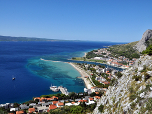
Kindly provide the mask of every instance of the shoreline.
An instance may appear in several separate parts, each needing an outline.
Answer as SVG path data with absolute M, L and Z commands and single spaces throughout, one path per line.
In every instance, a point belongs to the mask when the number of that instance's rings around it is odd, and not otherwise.
M 75 68 L 81 75 L 81 77 L 79 78 L 83 79 L 84 82 L 87 89 L 91 89 L 91 87 L 93 87 L 89 79 L 87 78 L 85 78 L 85 76 L 89 76 L 85 71 L 80 69 L 81 68 L 77 68 L 79 67 L 73 63 L 69 62 L 71 63 L 67 63 L 69 64 Z

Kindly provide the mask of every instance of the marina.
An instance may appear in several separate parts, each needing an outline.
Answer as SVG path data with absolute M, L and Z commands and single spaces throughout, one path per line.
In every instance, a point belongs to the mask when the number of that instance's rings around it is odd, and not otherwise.
M 55 92 L 58 92 L 59 90 L 57 86 L 51 86 L 50 89 L 51 90 Z
M 62 94 L 69 95 L 69 93 L 67 89 L 67 88 L 60 86 L 59 87 L 55 86 L 51 86 L 50 89 L 51 90 L 54 92 L 58 92 L 60 90 Z
M 57 88 L 61 90 L 60 91 L 63 93 L 61 94 L 69 95 L 69 91 L 68 93 L 67 88 L 60 86 Z

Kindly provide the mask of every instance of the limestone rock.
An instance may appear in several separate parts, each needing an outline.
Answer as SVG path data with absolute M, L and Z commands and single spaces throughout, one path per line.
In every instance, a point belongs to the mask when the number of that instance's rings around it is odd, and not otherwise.
M 150 38 L 151 40 L 152 34 L 152 30 L 149 29 L 145 31 L 143 35 L 141 40 L 135 45 L 137 46 L 135 46 L 138 51 L 141 52 L 146 49 L 147 46 L 146 43 Z

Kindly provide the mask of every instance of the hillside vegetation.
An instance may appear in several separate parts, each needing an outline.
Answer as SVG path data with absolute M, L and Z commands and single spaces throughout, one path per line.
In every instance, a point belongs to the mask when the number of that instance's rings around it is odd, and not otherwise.
M 111 56 L 114 57 L 124 56 L 130 59 L 135 58 L 139 58 L 140 57 L 140 53 L 135 49 L 134 50 L 134 46 L 139 42 L 137 40 L 136 42 L 132 42 L 127 44 L 118 45 L 114 45 L 110 47 L 109 47 L 108 51 L 112 52 L 111 53 Z

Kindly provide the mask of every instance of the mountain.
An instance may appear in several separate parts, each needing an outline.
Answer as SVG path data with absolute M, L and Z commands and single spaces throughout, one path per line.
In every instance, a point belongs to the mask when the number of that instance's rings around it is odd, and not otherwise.
M 104 106 L 103 110 L 103 114 L 143 114 L 147 113 L 148 114 L 152 113 L 152 56 L 144 55 L 137 60 L 135 65 L 127 70 L 125 71 L 123 71 L 123 76 L 119 79 L 116 81 L 114 85 L 109 87 L 105 94 L 102 97 L 100 101 L 100 104 Z
M 51 39 L 41 38 L 33 38 L 23 37 L 19 37 L 5 36 L 0 36 L 0 41 L 57 41 L 55 39 Z
M 152 43 L 152 30 L 148 29 L 149 30 L 146 30 L 142 36 L 141 40 L 135 45 L 135 48 L 140 52 L 141 52 L 147 48 L 147 46 L 151 45 Z
M 123 74 L 121 78 L 115 80 L 115 81 L 113 84 L 113 86 L 109 86 L 107 91 L 106 92 L 101 98 L 99 102 L 98 101 L 97 106 L 95 109 L 93 113 L 96 114 L 96 113 L 101 114 L 102 111 L 102 114 L 152 114 L 152 56 L 145 54 L 146 55 L 141 55 L 139 59 L 137 59 L 133 67 L 131 67 L 128 69 L 123 71 L 122 74 Z M 149 30 L 149 29 L 143 34 L 142 38 L 135 46 L 138 51 L 141 52 L 146 49 L 146 47 L 152 44 L 152 30 Z M 101 112 L 100 113 L 98 109 L 100 109 Z

